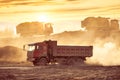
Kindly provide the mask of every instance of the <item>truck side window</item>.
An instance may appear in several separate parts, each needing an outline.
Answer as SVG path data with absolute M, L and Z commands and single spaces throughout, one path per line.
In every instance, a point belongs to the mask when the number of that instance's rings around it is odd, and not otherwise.
M 39 46 L 36 46 L 37 51 L 39 48 Z
M 42 50 L 42 46 L 36 46 L 36 50 Z

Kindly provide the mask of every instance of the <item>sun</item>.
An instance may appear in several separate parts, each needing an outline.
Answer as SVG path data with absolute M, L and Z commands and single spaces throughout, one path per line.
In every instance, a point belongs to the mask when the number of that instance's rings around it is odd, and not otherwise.
M 50 22 L 48 15 L 40 15 L 39 17 L 39 21 L 42 22 Z

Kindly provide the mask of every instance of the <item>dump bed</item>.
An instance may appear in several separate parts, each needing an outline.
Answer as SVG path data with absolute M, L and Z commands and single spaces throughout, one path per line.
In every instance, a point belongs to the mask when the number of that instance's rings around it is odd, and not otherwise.
M 87 57 L 91 57 L 92 56 L 92 52 L 93 46 L 57 46 L 56 50 L 56 54 L 55 52 L 54 56 L 78 56 Z

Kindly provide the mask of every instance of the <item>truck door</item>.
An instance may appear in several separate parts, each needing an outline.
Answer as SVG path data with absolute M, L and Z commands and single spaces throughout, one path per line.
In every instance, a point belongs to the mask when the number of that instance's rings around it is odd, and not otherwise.
M 41 53 L 42 55 L 41 51 L 42 53 L 42 46 L 38 45 L 36 45 L 35 48 L 34 53 L 34 57 L 39 57 Z
M 41 56 L 46 54 L 47 53 L 47 49 L 45 44 L 40 44 L 42 45 L 37 45 L 35 46 L 34 57 L 41 57 Z

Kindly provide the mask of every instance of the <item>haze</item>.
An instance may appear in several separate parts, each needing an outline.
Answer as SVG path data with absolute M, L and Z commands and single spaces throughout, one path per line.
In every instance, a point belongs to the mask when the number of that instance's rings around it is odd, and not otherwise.
M 107 0 L 103 1 L 99 0 L 0 0 L 0 27 L 2 31 L 5 27 L 15 28 L 16 25 L 22 22 L 37 21 L 45 21 L 52 22 L 54 25 L 54 33 L 57 33 L 62 32 L 66 30 L 70 31 L 73 30 L 78 30 L 81 28 L 80 23 L 80 21 L 89 16 L 95 16 L 108 17 L 118 19 L 120 19 L 120 0 Z M 46 16 L 46 19 L 48 20 L 41 19 L 41 15 Z

